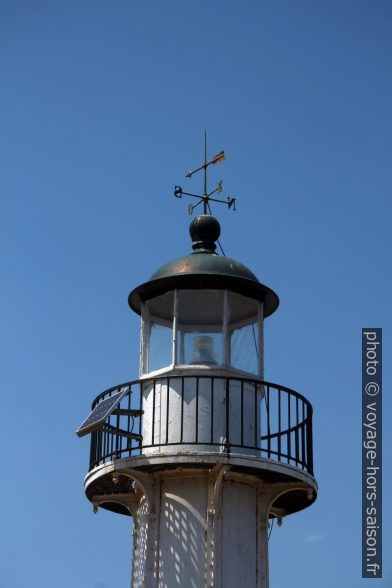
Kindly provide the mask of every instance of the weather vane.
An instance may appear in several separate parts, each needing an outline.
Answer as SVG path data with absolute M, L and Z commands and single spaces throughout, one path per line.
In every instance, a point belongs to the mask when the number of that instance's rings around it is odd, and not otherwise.
M 221 200 L 216 198 L 212 198 L 212 195 L 222 193 L 222 180 L 219 181 L 215 189 L 208 193 L 207 188 L 207 168 L 211 165 L 215 165 L 225 160 L 225 155 L 223 150 L 218 153 L 209 161 L 207 161 L 207 140 L 206 133 L 205 131 L 204 142 L 204 163 L 200 166 L 192 171 L 189 171 L 186 175 L 187 178 L 191 178 L 193 174 L 201 170 L 204 170 L 204 183 L 203 194 L 201 195 L 190 193 L 183 191 L 182 187 L 176 185 L 174 191 L 174 195 L 176 198 L 180 198 L 184 195 L 196 198 L 199 200 L 196 204 L 189 204 L 189 214 L 192 214 L 194 209 L 201 203 L 203 203 L 204 213 L 205 214 L 211 213 L 209 202 L 211 201 L 226 204 L 230 210 L 230 208 L 236 209 L 236 198 L 231 197 L 227 197 L 227 200 Z

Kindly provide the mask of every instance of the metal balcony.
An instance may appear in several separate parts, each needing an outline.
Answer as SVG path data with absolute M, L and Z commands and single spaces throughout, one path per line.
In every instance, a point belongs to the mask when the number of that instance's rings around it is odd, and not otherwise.
M 167 376 L 129 382 L 109 389 L 97 396 L 92 405 L 93 410 L 99 402 L 121 391 L 126 391 L 119 404 L 100 429 L 91 432 L 90 471 L 100 465 L 118 459 L 130 458 L 160 452 L 204 451 L 246 454 L 291 465 L 313 475 L 312 420 L 312 406 L 302 395 L 286 387 L 263 381 L 245 378 L 209 376 Z M 172 414 L 175 401 L 176 415 Z

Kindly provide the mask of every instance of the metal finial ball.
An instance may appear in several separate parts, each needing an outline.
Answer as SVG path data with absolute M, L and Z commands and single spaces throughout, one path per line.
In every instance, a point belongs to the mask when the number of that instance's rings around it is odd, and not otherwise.
M 191 222 L 189 230 L 193 243 L 198 243 L 205 247 L 215 249 L 214 243 L 219 239 L 220 233 L 220 226 L 218 221 L 213 216 L 205 214 L 201 214 L 195 218 Z

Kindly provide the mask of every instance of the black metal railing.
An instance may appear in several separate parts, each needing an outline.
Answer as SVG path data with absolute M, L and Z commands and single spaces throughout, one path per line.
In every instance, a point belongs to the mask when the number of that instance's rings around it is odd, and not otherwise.
M 312 424 L 312 406 L 302 395 L 286 387 L 263 381 L 233 377 L 203 376 L 158 377 L 147 380 L 137 380 L 114 387 L 100 394 L 94 401 L 92 406 L 93 410 L 100 401 L 122 390 L 127 390 L 120 403 L 108 418 L 102 428 L 91 433 L 90 470 L 103 463 L 117 459 L 166 452 L 173 453 L 198 449 L 202 451 L 216 451 L 237 453 L 265 458 L 289 464 L 313 475 Z

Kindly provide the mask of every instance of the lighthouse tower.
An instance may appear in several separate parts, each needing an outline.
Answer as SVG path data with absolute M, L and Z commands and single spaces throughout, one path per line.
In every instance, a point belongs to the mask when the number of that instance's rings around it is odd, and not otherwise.
M 268 531 L 272 518 L 280 523 L 283 518 L 309 506 L 316 498 L 317 484 L 313 475 L 312 442 L 312 407 L 306 398 L 294 390 L 264 380 L 263 351 L 263 323 L 278 307 L 278 296 L 241 263 L 216 252 L 220 229 L 218 221 L 208 213 L 210 196 L 205 189 L 202 196 L 205 212 L 192 220 L 190 227 L 192 253 L 166 264 L 129 294 L 129 305 L 141 318 L 139 379 L 116 386 L 99 394 L 93 403 L 92 412 L 78 430 L 78 435 L 91 434 L 90 466 L 85 481 L 85 491 L 95 510 L 102 508 L 134 518 L 131 587 L 136 588 L 264 588 L 268 588 Z M 185 193 L 177 185 L 175 195 L 180 198 Z

